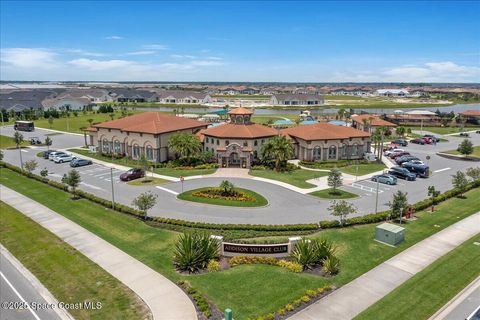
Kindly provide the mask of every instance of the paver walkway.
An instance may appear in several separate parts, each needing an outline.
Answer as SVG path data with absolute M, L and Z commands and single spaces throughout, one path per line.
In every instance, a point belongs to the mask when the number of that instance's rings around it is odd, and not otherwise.
M 172 282 L 160 274 L 109 243 L 87 230 L 61 215 L 33 200 L 0 184 L 0 197 L 2 201 L 13 207 L 44 227 L 78 250 L 83 254 L 122 282 L 135 292 L 149 307 L 155 320 L 184 320 L 197 319 L 195 307 L 186 294 Z
M 289 318 L 293 320 L 344 320 L 351 319 L 381 299 L 386 295 L 439 258 L 480 232 L 480 212 L 479 212 L 452 225 L 407 249 L 354 280 L 307 308 Z

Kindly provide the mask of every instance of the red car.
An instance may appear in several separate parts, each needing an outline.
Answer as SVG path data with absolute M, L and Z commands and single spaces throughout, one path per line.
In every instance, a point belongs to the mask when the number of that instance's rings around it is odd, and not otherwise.
M 120 180 L 123 181 L 129 181 L 144 177 L 145 175 L 145 171 L 139 168 L 133 168 L 124 173 L 120 175 Z
M 390 155 L 390 158 L 393 159 L 394 159 L 401 156 L 410 155 L 410 153 L 405 151 L 403 152 L 396 152 Z

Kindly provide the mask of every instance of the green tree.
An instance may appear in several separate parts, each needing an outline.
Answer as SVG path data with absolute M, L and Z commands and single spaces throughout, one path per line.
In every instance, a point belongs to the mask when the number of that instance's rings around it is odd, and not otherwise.
M 112 121 L 114 119 L 115 115 L 116 114 L 113 113 L 109 114 L 109 115 Z
M 337 168 L 333 168 L 328 174 L 328 177 L 327 182 L 329 187 L 333 188 L 332 194 L 338 194 L 337 188 L 341 187 L 343 184 L 343 179 L 341 171 Z
M 86 122 L 88 122 L 90 127 L 92 126 L 94 119 L 90 118 L 86 120 L 88 121 Z
M 294 153 L 293 147 L 289 139 L 284 136 L 275 136 L 269 140 L 262 146 L 261 153 L 261 157 L 262 161 L 267 162 L 273 160 L 274 162 L 274 167 L 276 171 L 280 171 L 283 168 L 285 168 L 288 160 L 293 157 Z
M 51 130 L 53 125 L 54 119 L 52 115 L 51 114 L 48 118 L 49 127 Z
M 24 166 L 26 171 L 27 171 L 29 176 L 30 176 L 32 172 L 36 169 L 38 165 L 37 161 L 33 160 L 28 160 L 30 161 L 26 161 Z
M 457 151 L 463 155 L 467 156 L 473 153 L 473 146 L 472 142 L 468 139 L 464 139 L 459 145 L 457 149 Z
M 454 175 L 452 175 L 452 185 L 460 191 L 460 196 L 464 197 L 463 196 L 468 184 L 468 181 L 465 174 L 461 171 L 457 171 Z
M 346 112 L 344 108 L 340 108 L 337 113 L 339 119 L 342 120 L 345 116 Z
M 73 169 L 74 170 L 71 170 L 62 177 L 62 183 L 63 183 L 70 187 L 70 190 L 73 196 L 73 199 L 76 199 L 76 190 L 81 182 L 81 178 L 80 174 L 77 170 Z
M 49 148 L 52 144 L 53 143 L 52 139 L 48 136 L 47 137 L 45 140 L 45 145 L 47 146 L 47 150 L 49 150 Z
M 227 180 L 223 180 L 220 184 L 219 188 L 223 189 L 223 192 L 222 192 L 224 196 L 231 196 L 235 195 L 235 191 L 233 183 Z
M 432 202 L 431 212 L 434 212 L 434 206 L 436 205 L 437 201 L 436 202 L 436 197 L 440 195 L 440 191 L 437 191 L 434 186 L 429 186 L 428 189 L 428 195 L 430 198 Z
M 393 195 L 392 201 L 388 203 L 391 211 L 390 217 L 393 219 L 401 217 L 408 206 L 407 193 L 399 190 Z
M 149 191 L 150 192 L 146 192 L 142 193 L 138 196 L 132 201 L 132 205 L 136 207 L 143 215 L 145 221 L 148 217 L 148 210 L 149 210 L 155 206 L 157 199 L 157 195 L 154 194 Z
M 20 146 L 24 141 L 24 137 L 23 136 L 20 132 L 16 131 L 15 132 L 13 138 L 14 141 L 16 145 L 17 149 L 19 149 L 19 153 L 21 165 L 22 171 L 23 169 L 23 163 L 22 152 Z
M 406 128 L 402 126 L 400 126 L 395 129 L 397 135 L 403 137 L 404 137 L 406 132 Z
M 190 164 L 192 159 L 193 158 L 199 155 L 202 150 L 202 146 L 200 140 L 194 135 L 187 133 L 176 133 L 171 136 L 168 143 L 168 147 L 174 152 L 179 154 L 182 159 L 186 161 L 186 163 Z
M 480 167 L 471 167 L 473 168 L 468 168 L 466 171 L 466 175 L 470 177 L 473 181 L 480 180 Z
M 138 161 L 138 165 L 145 173 L 144 180 L 148 179 L 147 178 L 147 172 L 151 167 L 152 166 L 150 162 L 148 161 L 144 155 L 141 155 L 141 156 Z
M 47 177 L 49 173 L 47 168 L 45 168 L 40 171 L 40 175 L 44 178 L 45 178 Z
M 344 200 L 335 201 L 335 199 L 328 208 L 328 209 L 331 213 L 331 215 L 338 217 L 339 217 L 341 226 L 345 226 L 344 225 L 346 218 L 349 214 L 353 214 L 357 212 L 357 208 L 353 205 Z

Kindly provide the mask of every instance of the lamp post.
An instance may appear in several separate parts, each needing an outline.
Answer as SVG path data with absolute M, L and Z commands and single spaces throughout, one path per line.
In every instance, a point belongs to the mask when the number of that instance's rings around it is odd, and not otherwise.
M 376 192 L 375 209 L 375 214 L 377 214 L 378 210 L 378 202 L 379 186 L 379 179 L 377 176 L 376 183 Z
M 405 208 L 401 207 L 400 208 L 400 220 L 399 224 L 402 224 L 403 210 Z
M 114 190 L 113 173 L 113 168 L 109 168 L 112 170 L 110 170 L 111 176 L 111 184 L 112 200 L 112 209 L 115 210 L 115 205 Z

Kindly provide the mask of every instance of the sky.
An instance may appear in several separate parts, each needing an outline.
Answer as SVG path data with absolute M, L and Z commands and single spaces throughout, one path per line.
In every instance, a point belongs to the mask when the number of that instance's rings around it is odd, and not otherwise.
M 195 2 L 125 1 L 2 1 L 0 3 L 0 80 L 83 81 L 209 81 L 294 82 L 480 82 L 480 1 L 304 1 L 199 1 Z

